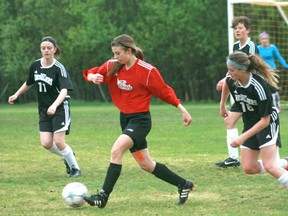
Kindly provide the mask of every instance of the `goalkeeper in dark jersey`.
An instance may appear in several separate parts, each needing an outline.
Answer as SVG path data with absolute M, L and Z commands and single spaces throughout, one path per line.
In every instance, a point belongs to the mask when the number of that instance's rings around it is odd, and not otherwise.
M 43 147 L 51 152 L 61 156 L 63 159 L 66 166 L 66 171 L 69 177 L 76 177 L 81 175 L 80 169 L 77 162 L 73 151 L 65 141 L 65 135 L 69 134 L 71 117 L 70 119 L 69 91 L 73 90 L 72 83 L 67 70 L 59 61 L 54 58 L 54 55 L 59 56 L 60 54 L 60 50 L 54 38 L 50 37 L 44 37 L 40 43 L 40 47 L 42 58 L 36 60 L 31 64 L 27 81 L 21 86 L 15 94 L 9 97 L 8 101 L 10 104 L 14 104 L 14 102 L 19 96 L 27 91 L 34 85 L 36 89 L 38 96 L 39 127 L 41 143 Z

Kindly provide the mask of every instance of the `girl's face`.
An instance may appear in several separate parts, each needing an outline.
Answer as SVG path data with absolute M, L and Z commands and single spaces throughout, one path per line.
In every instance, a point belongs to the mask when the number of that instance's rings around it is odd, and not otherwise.
M 268 47 L 269 45 L 269 38 L 266 36 L 261 36 L 259 40 L 260 40 L 261 45 L 264 47 Z
M 246 29 L 245 25 L 241 23 L 240 23 L 234 27 L 234 34 L 237 40 L 246 40 L 248 37 L 249 32 L 250 34 L 250 29 Z
M 131 55 L 131 49 L 129 48 L 126 50 L 122 49 L 124 48 L 120 46 L 112 46 L 112 51 L 114 55 L 114 59 L 118 60 L 120 64 L 127 64 L 129 62 Z
M 48 59 L 49 59 L 53 58 L 55 53 L 57 49 L 51 42 L 47 41 L 43 41 L 40 45 L 40 48 L 43 58 Z
M 227 64 L 228 73 L 234 81 L 241 81 L 243 77 L 244 74 L 243 71 L 240 70 L 232 67 L 228 65 Z

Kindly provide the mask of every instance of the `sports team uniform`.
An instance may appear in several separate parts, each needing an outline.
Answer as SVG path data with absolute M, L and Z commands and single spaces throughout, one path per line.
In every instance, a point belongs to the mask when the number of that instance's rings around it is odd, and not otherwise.
M 115 76 L 109 77 L 108 73 L 115 63 L 115 61 L 108 61 L 101 66 L 90 69 L 83 72 L 83 77 L 88 81 L 87 77 L 89 73 L 95 74 L 100 73 L 104 78 L 103 84 L 108 84 L 113 103 L 120 111 L 120 122 L 123 134 L 130 136 L 134 142 L 134 147 L 129 151 L 132 152 L 147 148 L 147 144 L 146 137 L 151 129 L 150 102 L 151 97 L 154 95 L 164 101 L 176 107 L 179 105 L 180 101 L 176 96 L 173 89 L 165 83 L 157 69 L 153 66 L 140 59 L 137 59 L 133 66 L 127 70 L 124 65 Z
M 240 51 L 246 53 L 248 55 L 254 54 L 258 54 L 259 52 L 257 47 L 255 43 L 254 43 L 249 37 L 247 41 L 241 48 L 240 45 L 240 41 L 235 42 L 233 46 L 233 51 Z
M 230 76 L 227 77 L 226 82 L 237 107 L 241 108 L 242 116 L 244 125 L 243 132 L 247 131 L 252 127 L 263 117 L 270 115 L 270 124 L 264 129 L 255 135 L 244 142 L 243 146 L 247 147 L 254 150 L 259 150 L 259 148 L 270 145 L 275 144 L 279 145 L 280 143 L 279 129 L 280 129 L 279 121 L 279 117 L 276 109 L 272 106 L 272 102 L 273 104 L 270 88 L 268 84 L 263 78 L 256 74 L 250 72 L 250 79 L 247 85 L 243 87 L 240 83 L 237 87 L 235 83 Z
M 246 53 L 248 55 L 254 54 L 258 54 L 259 52 L 257 47 L 255 43 L 254 43 L 249 37 L 247 41 L 241 48 L 240 45 L 240 41 L 235 42 L 233 46 L 233 51 L 240 51 Z M 241 109 L 241 107 L 237 107 L 237 105 L 235 104 L 233 104 L 230 109 L 231 112 L 242 112 Z
M 42 66 L 42 58 L 33 62 L 30 67 L 28 80 L 26 82 L 27 85 L 31 85 L 36 84 L 35 87 L 37 91 L 38 97 L 39 126 L 39 130 L 42 132 L 52 132 L 54 133 L 62 131 L 66 131 L 66 134 L 69 134 L 70 125 L 71 119 L 70 112 L 69 97 L 68 95 L 61 105 L 59 105 L 54 115 L 50 116 L 47 115 L 47 110 L 53 103 L 57 98 L 59 94 L 62 89 L 66 89 L 69 91 L 73 90 L 72 82 L 68 73 L 64 66 L 59 62 L 55 58 L 53 64 L 48 67 Z

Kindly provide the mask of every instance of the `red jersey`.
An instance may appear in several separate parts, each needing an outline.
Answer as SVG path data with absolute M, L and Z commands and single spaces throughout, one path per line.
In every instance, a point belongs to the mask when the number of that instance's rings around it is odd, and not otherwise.
M 104 79 L 103 84 L 108 84 L 109 89 L 112 100 L 115 105 L 121 112 L 125 114 L 129 114 L 149 111 L 150 107 L 150 100 L 153 94 L 154 95 L 167 103 L 172 105 L 176 107 L 179 105 L 180 101 L 175 94 L 174 90 L 169 86 L 165 83 L 158 70 L 153 66 L 140 59 L 137 59 L 133 66 L 127 70 L 125 66 L 124 66 L 117 72 L 115 76 L 108 77 L 108 72 L 115 62 L 110 60 L 106 62 L 101 66 L 92 68 L 83 72 L 83 77 L 87 81 L 87 77 L 89 73 L 95 74 L 98 73 L 103 75 Z

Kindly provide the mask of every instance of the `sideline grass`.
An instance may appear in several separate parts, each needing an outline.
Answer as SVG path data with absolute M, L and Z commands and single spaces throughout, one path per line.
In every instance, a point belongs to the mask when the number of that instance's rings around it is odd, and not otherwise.
M 61 196 L 61 191 L 66 184 L 73 181 L 78 181 L 83 183 L 87 186 L 90 193 L 94 193 L 101 188 L 109 161 L 110 150 L 113 143 L 120 133 L 119 120 L 119 113 L 112 104 L 82 103 L 73 103 L 72 108 L 72 117 L 71 134 L 67 137 L 67 141 L 76 153 L 77 158 L 82 170 L 82 176 L 75 179 L 68 179 L 65 173 L 65 168 L 60 158 L 43 150 L 39 143 L 37 105 L 33 104 L 11 106 L 7 105 L 0 105 L 0 201 L 0 215 L 43 215 L 48 216 L 79 215 L 131 215 L 135 216 L 204 215 L 287 215 L 288 190 L 283 188 L 278 182 L 269 175 L 261 175 L 249 176 L 244 174 L 241 168 L 222 169 L 216 167 L 214 163 L 227 158 L 227 150 L 225 142 L 225 130 L 222 118 L 218 115 L 218 104 L 185 104 L 194 119 L 191 127 L 183 127 L 179 110 L 165 104 L 151 106 L 153 127 L 148 137 L 148 143 L 152 158 L 166 165 L 178 174 L 195 182 L 197 188 L 191 194 L 187 204 L 180 206 L 175 205 L 178 197 L 176 188 L 157 179 L 153 176 L 140 170 L 128 152 L 125 156 L 122 172 L 107 205 L 104 209 L 93 208 L 87 205 L 74 209 L 65 205 Z M 288 110 L 284 108 L 281 114 L 282 156 L 287 156 L 288 143 L 287 125 L 288 119 Z

